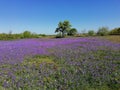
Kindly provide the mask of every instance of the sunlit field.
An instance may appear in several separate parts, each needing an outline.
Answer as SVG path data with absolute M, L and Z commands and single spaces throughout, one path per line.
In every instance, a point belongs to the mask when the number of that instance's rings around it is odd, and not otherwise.
M 120 90 L 120 36 L 112 36 L 107 37 L 87 37 L 65 38 L 61 38 L 57 39 L 51 38 L 26 39 L 7 41 L 0 41 L 0 90 Z
M 101 37 L 107 39 L 113 42 L 117 42 L 120 43 L 120 35 L 112 35 L 114 36 L 110 35 L 112 36 L 107 36 Z

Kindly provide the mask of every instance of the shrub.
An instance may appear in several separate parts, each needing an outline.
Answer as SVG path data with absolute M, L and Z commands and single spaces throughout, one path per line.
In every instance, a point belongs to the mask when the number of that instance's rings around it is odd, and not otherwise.
M 39 34 L 39 36 L 45 37 L 47 35 L 43 34 Z
M 88 33 L 89 36 L 92 36 L 96 33 L 92 30 L 89 30 Z
M 99 29 L 97 33 L 97 35 L 103 36 L 108 35 L 109 32 L 108 27 L 103 27 L 99 28 Z
M 31 32 L 29 31 L 24 31 L 23 33 L 23 37 L 26 38 L 30 38 L 31 36 Z
M 77 34 L 77 29 L 75 28 L 71 28 L 68 32 L 67 34 L 71 36 L 73 36 Z
M 116 29 L 111 30 L 109 34 L 112 35 L 120 35 L 120 27 L 118 28 L 114 28 Z
M 13 34 L 11 33 L 13 32 L 5 33 L 0 33 L 0 40 L 12 40 L 17 39 L 30 38 L 38 38 L 39 36 L 39 35 L 35 33 L 31 33 L 30 31 L 24 31 L 23 33 Z M 43 33 L 42 36 L 45 36 Z

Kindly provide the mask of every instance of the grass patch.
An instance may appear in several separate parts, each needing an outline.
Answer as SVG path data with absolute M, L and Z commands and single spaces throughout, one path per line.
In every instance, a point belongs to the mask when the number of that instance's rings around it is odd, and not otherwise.
M 8 90 L 6 89 L 1 86 L 0 85 L 0 90 Z
M 109 40 L 113 42 L 115 42 L 120 43 L 120 35 L 112 35 L 110 36 L 106 36 L 100 37 L 108 40 Z
M 43 63 L 50 64 L 54 64 L 56 67 L 56 64 L 51 57 L 47 56 L 35 55 L 37 56 L 35 56 L 32 58 L 25 59 L 23 63 L 21 64 L 24 65 L 33 65 L 38 66 Z

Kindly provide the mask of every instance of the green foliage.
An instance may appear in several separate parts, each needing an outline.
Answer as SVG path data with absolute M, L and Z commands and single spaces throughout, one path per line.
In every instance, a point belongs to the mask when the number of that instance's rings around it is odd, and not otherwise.
M 43 34 L 39 34 L 39 37 L 45 37 L 47 35 Z
M 94 30 L 89 30 L 88 33 L 89 36 L 93 36 L 95 34 Z
M 112 35 L 120 35 L 120 27 L 118 28 L 114 28 L 116 29 L 111 30 L 109 34 Z
M 0 36 L 0 40 L 7 40 L 20 39 L 21 38 L 21 34 L 11 34 L 1 33 Z
M 24 31 L 23 33 L 15 34 L 10 31 L 9 33 L 0 33 L 0 40 L 12 40 L 17 39 L 30 38 L 38 38 L 39 36 L 38 34 L 34 33 L 32 33 L 29 31 Z M 41 36 L 44 37 L 46 35 L 44 34 L 39 35 Z
M 75 28 L 71 28 L 68 32 L 67 34 L 71 36 L 73 36 L 77 34 L 77 29 Z
M 99 29 L 97 33 L 98 35 L 103 36 L 108 35 L 109 32 L 108 27 L 103 27 L 99 28 Z
M 64 22 L 59 22 L 57 29 L 56 27 L 55 33 L 58 32 L 60 32 L 62 38 L 63 37 L 64 37 L 68 30 L 70 29 L 71 25 L 69 21 L 65 20 Z
M 30 31 L 24 31 L 23 34 L 23 38 L 30 38 L 32 35 Z

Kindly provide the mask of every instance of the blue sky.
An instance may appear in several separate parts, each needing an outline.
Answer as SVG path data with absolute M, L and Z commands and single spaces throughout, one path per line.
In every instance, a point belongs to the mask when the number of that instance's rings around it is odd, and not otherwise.
M 120 0 L 0 0 L 0 33 L 4 33 L 3 32 L 7 33 L 10 31 L 12 31 L 14 33 L 20 33 L 26 30 L 28 30 L 32 32 L 48 34 L 55 34 L 54 32 L 57 26 L 59 21 L 69 20 L 72 25 L 72 27 L 77 28 L 78 31 L 80 32 L 84 30 L 88 31 L 89 30 L 96 30 L 100 27 L 105 26 L 109 27 L 109 29 L 112 29 L 116 27 L 120 27 Z

